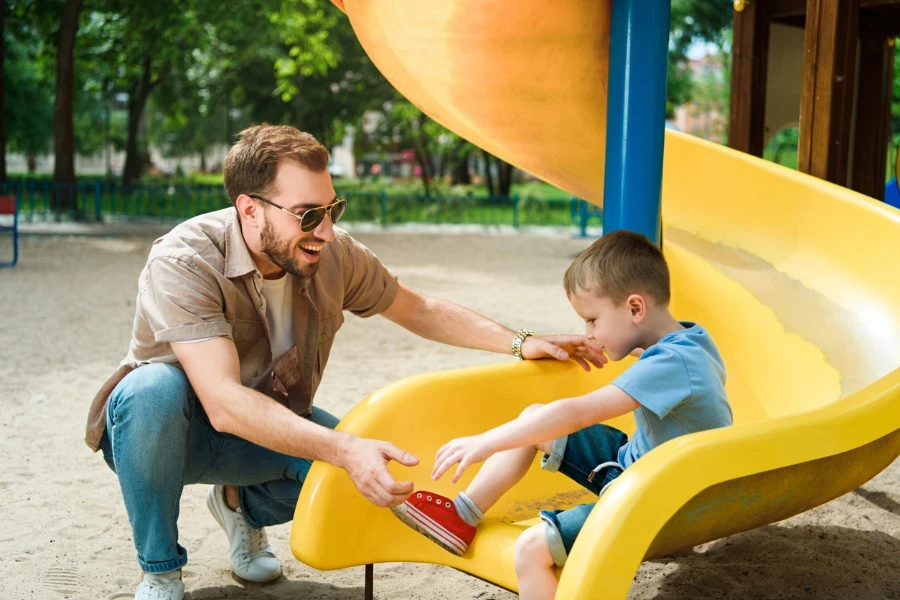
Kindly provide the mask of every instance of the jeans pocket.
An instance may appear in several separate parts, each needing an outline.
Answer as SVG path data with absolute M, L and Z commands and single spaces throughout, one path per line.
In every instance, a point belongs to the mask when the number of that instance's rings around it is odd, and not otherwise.
M 104 453 L 103 458 L 109 468 L 115 473 L 116 473 L 116 469 L 113 457 L 114 456 L 105 454 Z

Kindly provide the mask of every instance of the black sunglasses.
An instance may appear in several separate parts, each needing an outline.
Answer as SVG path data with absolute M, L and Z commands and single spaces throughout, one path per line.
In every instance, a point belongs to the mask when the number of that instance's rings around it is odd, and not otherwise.
M 254 195 L 248 195 L 249 197 L 266 203 L 285 212 L 297 219 L 300 223 L 301 231 L 306 232 L 314 231 L 322 222 L 327 214 L 330 218 L 333 224 L 336 224 L 342 216 L 347 206 L 347 201 L 343 199 L 339 199 L 327 206 L 313 208 L 305 211 L 299 215 L 292 212 L 286 208 L 260 196 Z

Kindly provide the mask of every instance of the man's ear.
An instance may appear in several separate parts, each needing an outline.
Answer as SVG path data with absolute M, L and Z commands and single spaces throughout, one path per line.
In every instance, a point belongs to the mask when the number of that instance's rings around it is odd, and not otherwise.
M 261 209 L 260 205 L 249 196 L 245 194 L 242 194 L 235 199 L 234 204 L 241 220 L 242 226 L 261 227 L 260 217 Z

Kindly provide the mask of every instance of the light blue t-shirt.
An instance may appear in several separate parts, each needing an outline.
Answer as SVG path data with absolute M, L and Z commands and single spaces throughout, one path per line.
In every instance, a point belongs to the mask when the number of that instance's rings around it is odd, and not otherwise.
M 643 455 L 664 442 L 685 434 L 731 425 L 734 419 L 725 394 L 725 368 L 720 354 L 708 333 L 696 323 L 682 322 L 685 329 L 668 334 L 644 352 L 638 361 L 611 383 L 635 399 L 641 406 L 634 411 L 637 429 L 634 435 L 618 452 L 618 462 L 626 468 Z

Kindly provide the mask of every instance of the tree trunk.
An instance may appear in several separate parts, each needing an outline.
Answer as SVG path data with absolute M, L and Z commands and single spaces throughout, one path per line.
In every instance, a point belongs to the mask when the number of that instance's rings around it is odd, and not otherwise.
M 452 185 L 462 184 L 466 185 L 471 183 L 471 179 L 469 171 L 469 153 L 466 153 L 460 160 L 454 168 L 452 175 Z
M 200 168 L 201 172 L 206 173 L 207 171 L 207 163 L 206 159 L 205 150 L 201 150 L 200 153 Z
M 75 159 L 73 117 L 75 78 L 74 49 L 83 0 L 67 0 L 64 8 L 58 37 L 56 91 L 54 110 L 54 182 L 74 184 L 76 180 L 74 165 Z M 70 207 L 77 210 L 77 199 L 74 194 L 66 192 L 59 200 L 59 206 L 64 209 Z
M 144 57 L 141 79 L 132 86 L 128 101 L 128 120 L 126 150 L 126 159 L 123 171 L 123 185 L 131 185 L 141 174 L 143 163 L 138 142 L 140 124 L 149 94 L 153 87 L 158 82 L 152 80 L 152 58 L 149 54 Z
M 491 156 L 487 151 L 483 151 L 484 158 L 485 162 L 485 182 L 488 189 L 489 195 L 493 196 L 495 193 L 493 178 L 491 171 Z
M 416 135 L 413 143 L 415 151 L 416 160 L 421 168 L 421 178 L 423 183 L 426 196 L 430 196 L 430 183 L 434 174 L 434 169 L 430 158 L 426 150 L 426 145 L 420 136 Z
M 6 162 L 6 150 L 7 144 L 4 113 L 4 108 L 5 92 L 3 83 L 5 79 L 5 25 L 6 1 L 0 8 L 0 182 L 6 181 L 7 177 Z
M 430 183 L 430 166 L 426 163 L 427 157 L 423 158 L 423 154 L 417 149 L 415 153 L 416 159 L 421 171 L 420 176 L 423 183 L 425 196 L 431 196 Z
M 36 164 L 37 160 L 35 154 L 27 154 L 26 159 L 27 165 L 27 169 L 28 173 L 32 173 L 36 172 Z
M 510 195 L 513 167 L 508 163 L 497 157 L 498 167 L 498 173 L 499 179 L 498 192 L 500 196 L 508 197 Z

